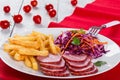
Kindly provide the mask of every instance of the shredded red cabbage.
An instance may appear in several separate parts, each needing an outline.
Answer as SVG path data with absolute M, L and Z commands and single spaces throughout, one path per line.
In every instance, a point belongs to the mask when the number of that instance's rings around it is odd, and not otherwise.
M 69 40 L 70 40 L 72 36 L 72 32 L 68 31 L 67 31 L 65 32 L 64 32 L 59 36 L 57 38 L 54 42 L 55 44 L 60 45 L 58 46 L 62 49 L 60 50 L 64 50 L 65 46 Z
M 98 39 L 96 38 L 98 37 L 94 37 L 89 34 L 81 34 L 78 36 L 77 36 L 80 40 L 80 45 L 74 45 L 71 43 L 68 45 L 66 49 L 65 50 L 65 46 L 69 40 L 70 40 L 72 36 L 72 32 L 70 31 L 65 31 L 67 32 L 63 32 L 60 36 L 59 35 L 55 41 L 55 44 L 59 45 L 61 49 L 62 52 L 63 50 L 65 54 L 79 54 L 77 55 L 82 54 L 84 54 L 82 53 L 92 56 L 93 58 L 97 58 L 101 56 L 107 52 L 109 51 L 106 51 L 103 44 L 94 44 L 91 42 L 94 38 Z M 89 38 L 89 41 L 84 41 L 87 40 L 88 40 Z M 92 46 L 93 47 L 90 46 L 91 44 Z

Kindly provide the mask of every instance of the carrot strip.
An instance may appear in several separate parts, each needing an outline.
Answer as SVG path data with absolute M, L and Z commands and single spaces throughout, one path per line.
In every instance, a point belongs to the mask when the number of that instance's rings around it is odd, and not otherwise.
M 101 42 L 96 39 L 93 39 L 93 43 L 96 44 L 109 44 L 106 42 Z

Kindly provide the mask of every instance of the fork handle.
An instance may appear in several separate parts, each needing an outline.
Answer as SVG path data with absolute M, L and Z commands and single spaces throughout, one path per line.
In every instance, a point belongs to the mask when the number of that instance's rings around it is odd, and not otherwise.
M 109 22 L 100 26 L 103 28 L 106 28 L 114 26 L 120 24 L 120 21 L 116 20 Z

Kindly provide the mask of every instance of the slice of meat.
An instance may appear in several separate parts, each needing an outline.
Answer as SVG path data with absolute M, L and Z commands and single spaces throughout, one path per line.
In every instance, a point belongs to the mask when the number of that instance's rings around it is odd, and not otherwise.
M 65 72 L 59 73 L 54 73 L 43 71 L 42 70 L 43 74 L 50 76 L 54 76 L 61 77 L 65 77 L 70 75 L 70 72 L 67 70 L 63 71 Z
M 79 54 L 81 55 L 73 54 L 64 54 L 62 55 L 64 59 L 69 61 L 76 62 L 81 62 L 86 60 L 88 56 L 85 54 Z
M 67 68 L 66 67 L 59 69 L 53 69 L 42 67 L 40 67 L 41 71 L 49 72 L 54 73 L 59 73 L 64 72 Z
M 91 58 L 89 56 L 85 61 L 81 62 L 77 62 L 67 61 L 65 62 L 69 65 L 67 66 L 70 66 L 74 68 L 81 68 L 86 66 L 91 62 Z
M 90 71 L 92 68 L 93 70 L 94 65 L 95 64 L 91 63 L 87 66 L 82 68 L 74 68 L 70 66 L 68 66 L 69 70 L 73 72 L 77 72 L 75 73 L 79 72 L 83 72 Z
M 61 64 L 55 64 L 43 63 L 40 62 L 40 64 L 39 62 L 40 66 L 47 68 L 54 69 L 61 69 L 65 67 L 65 61 L 62 59 L 60 63 Z
M 98 71 L 97 67 L 93 66 L 95 67 L 91 70 L 84 72 L 80 72 L 76 73 L 78 72 L 72 72 L 71 70 L 71 74 L 77 76 L 87 75 L 97 73 Z
M 60 63 L 62 58 L 60 57 L 62 56 L 58 55 L 49 54 L 49 56 L 48 57 L 44 57 L 38 56 L 37 59 L 39 62 L 44 63 L 55 64 L 59 64 Z

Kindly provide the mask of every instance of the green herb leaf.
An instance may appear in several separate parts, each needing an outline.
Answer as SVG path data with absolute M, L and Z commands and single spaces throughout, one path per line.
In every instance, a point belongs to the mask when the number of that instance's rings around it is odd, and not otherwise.
M 82 28 L 78 31 L 82 34 L 85 34 L 84 28 L 83 30 Z
M 96 66 L 101 67 L 103 65 L 108 64 L 104 61 L 98 61 L 93 64 Z
M 77 33 L 77 30 L 72 30 L 72 33 Z
M 71 43 L 75 45 L 80 45 L 80 39 L 76 37 L 74 37 Z

